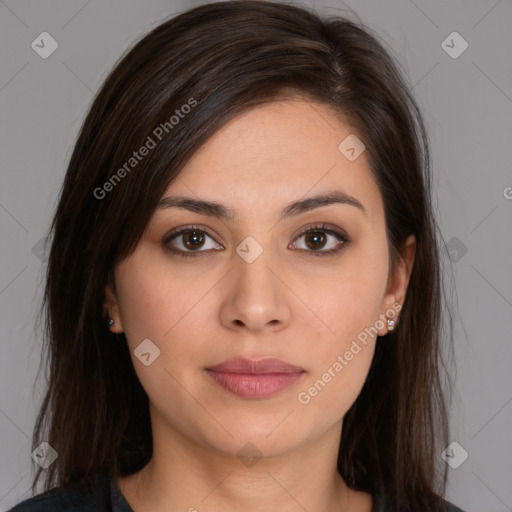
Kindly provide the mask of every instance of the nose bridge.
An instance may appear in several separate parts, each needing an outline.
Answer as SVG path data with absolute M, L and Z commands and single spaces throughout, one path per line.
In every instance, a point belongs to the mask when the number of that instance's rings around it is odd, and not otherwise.
M 231 279 L 229 299 L 224 306 L 223 317 L 230 325 L 243 323 L 248 328 L 257 330 L 262 329 L 269 323 L 275 324 L 287 321 L 288 316 L 284 286 L 277 277 L 279 262 L 274 250 L 269 246 L 271 235 L 266 236 L 260 235 L 259 239 L 266 238 L 263 243 L 258 242 L 255 237 L 247 236 L 236 248 L 236 255 Z
M 248 236 L 237 246 L 236 251 L 238 257 L 235 264 L 235 283 L 237 290 L 254 298 L 260 296 L 268 301 L 270 296 L 274 297 L 276 285 L 276 277 L 270 269 L 274 266 L 277 266 L 277 259 L 271 246 L 269 241 L 271 237 L 266 235 L 265 241 L 259 242 L 252 236 Z M 257 237 L 261 240 L 262 236 Z

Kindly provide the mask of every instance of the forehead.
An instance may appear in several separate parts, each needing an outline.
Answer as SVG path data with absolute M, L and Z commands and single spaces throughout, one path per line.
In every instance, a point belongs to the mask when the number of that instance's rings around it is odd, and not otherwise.
M 358 198 L 368 211 L 369 216 L 377 215 L 382 207 L 380 192 L 371 173 L 364 151 L 354 160 L 349 160 L 343 150 L 346 145 L 344 141 L 352 141 L 354 136 L 360 139 L 348 125 L 342 121 L 342 117 L 324 105 L 299 99 L 268 103 L 252 108 L 229 121 L 200 147 L 165 192 L 164 198 L 171 195 L 182 195 L 220 202 L 237 210 L 241 207 L 275 209 L 298 199 L 336 190 Z

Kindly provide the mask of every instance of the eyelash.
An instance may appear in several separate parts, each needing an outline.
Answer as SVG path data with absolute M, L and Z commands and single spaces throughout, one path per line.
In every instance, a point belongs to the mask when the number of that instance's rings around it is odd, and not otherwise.
M 327 251 L 315 251 L 300 249 L 314 256 L 335 256 L 352 242 L 345 233 L 339 232 L 329 228 L 326 224 L 317 224 L 309 227 L 297 235 L 296 239 L 312 232 L 322 231 L 337 238 L 342 243 L 335 248 Z M 213 235 L 209 233 L 206 229 L 193 225 L 178 228 L 174 230 L 163 239 L 162 243 L 165 249 L 176 255 L 187 258 L 190 257 L 203 257 L 204 253 L 208 253 L 212 250 L 218 249 L 190 251 L 184 251 L 175 247 L 170 243 L 173 239 L 186 232 L 193 231 L 197 231 L 206 234 L 213 239 Z

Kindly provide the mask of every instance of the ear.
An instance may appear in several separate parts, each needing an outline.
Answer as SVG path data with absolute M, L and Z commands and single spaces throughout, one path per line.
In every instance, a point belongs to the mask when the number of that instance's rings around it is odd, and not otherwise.
M 114 325 L 109 328 L 111 332 L 116 333 L 123 333 L 123 328 L 119 311 L 119 307 L 115 291 L 113 285 L 109 282 L 105 287 L 104 291 L 105 293 L 104 313 L 107 320 L 110 319 L 114 320 Z
M 384 320 L 384 328 L 379 330 L 379 336 L 383 336 L 389 332 L 387 324 L 387 319 L 398 321 L 399 312 L 404 302 L 414 262 L 416 250 L 416 238 L 411 234 L 405 242 L 400 256 L 395 266 L 391 271 L 389 276 L 387 288 L 383 301 L 380 318 Z M 390 311 L 394 311 L 396 315 L 390 315 Z

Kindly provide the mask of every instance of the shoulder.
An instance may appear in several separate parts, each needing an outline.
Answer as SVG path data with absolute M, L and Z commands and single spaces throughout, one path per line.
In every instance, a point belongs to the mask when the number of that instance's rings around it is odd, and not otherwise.
M 446 506 L 446 512 L 466 512 L 451 503 L 447 501 L 443 501 Z
M 434 509 L 430 509 L 431 512 L 435 511 L 436 512 L 466 512 L 461 509 L 453 504 L 437 496 L 437 503 Z M 372 512 L 393 512 L 397 509 L 385 501 L 382 501 L 382 497 L 374 496 L 374 502 Z
M 111 510 L 110 505 L 110 479 L 106 476 L 98 474 L 91 476 L 65 487 L 56 487 L 21 502 L 6 512 L 100 512 L 108 512 Z

